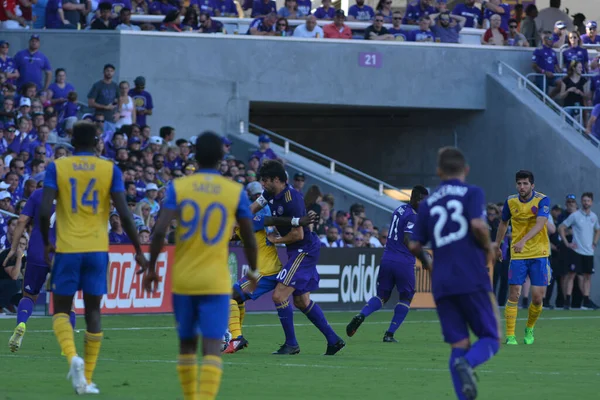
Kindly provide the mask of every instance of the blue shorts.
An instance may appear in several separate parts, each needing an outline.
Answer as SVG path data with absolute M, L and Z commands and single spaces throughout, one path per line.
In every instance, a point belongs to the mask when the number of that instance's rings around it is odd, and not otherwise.
M 191 295 L 173 294 L 173 305 L 175 317 L 177 325 L 177 331 L 180 339 L 191 339 L 196 337 L 201 334 L 204 338 L 211 339 L 222 339 L 228 327 L 229 318 L 230 294 L 212 295 Z
M 492 338 L 498 340 L 502 337 L 499 329 L 500 319 L 498 308 L 496 302 L 494 293 L 483 291 L 473 292 L 473 293 L 454 295 L 443 297 L 436 301 L 436 308 L 440 322 L 445 342 L 452 344 L 460 341 L 469 337 L 469 328 L 479 338 Z
M 276 275 L 271 275 L 269 276 L 263 276 L 258 280 L 256 288 L 253 292 L 249 292 L 245 290 L 249 284 L 248 278 L 244 277 L 236 283 L 233 287 L 235 291 L 239 294 L 241 298 L 244 302 L 250 299 L 255 300 L 267 293 L 271 291 L 276 287 L 277 283 Z
M 510 263 L 508 276 L 510 285 L 523 285 L 528 274 L 532 285 L 533 286 L 548 286 L 552 275 L 552 272 L 548 258 L 535 258 L 533 259 L 526 259 L 516 260 L 512 259 Z
M 52 292 L 58 295 L 70 296 L 81 290 L 86 294 L 96 296 L 100 296 L 107 293 L 107 275 L 109 260 L 108 252 L 90 252 L 88 253 L 56 253 L 51 272 L 51 282 Z

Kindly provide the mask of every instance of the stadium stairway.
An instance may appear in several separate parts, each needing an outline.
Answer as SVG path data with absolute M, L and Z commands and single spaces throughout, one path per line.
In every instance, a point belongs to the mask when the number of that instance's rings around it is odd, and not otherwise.
M 335 210 L 349 210 L 351 205 L 355 203 L 362 203 L 367 209 L 367 217 L 372 220 L 377 228 L 389 223 L 390 213 L 410 197 L 410 189 L 402 189 L 394 187 L 302 145 L 254 124 L 250 124 L 249 133 L 228 135 L 233 140 L 232 153 L 237 159 L 247 162 L 251 154 L 258 149 L 258 135 L 267 134 L 272 139 L 271 148 L 277 155 L 285 161 L 288 174 L 291 182 L 295 174 L 301 172 L 306 176 L 304 191 L 314 184 L 318 185 L 323 194 L 332 193 L 335 198 Z

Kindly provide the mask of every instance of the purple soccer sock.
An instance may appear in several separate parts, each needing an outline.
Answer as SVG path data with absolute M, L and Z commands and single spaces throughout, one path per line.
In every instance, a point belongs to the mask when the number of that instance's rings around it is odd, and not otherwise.
M 394 310 L 394 315 L 389 327 L 388 332 L 393 334 L 398 329 L 405 319 L 410 309 L 410 303 L 398 302 Z
M 76 324 L 76 314 L 74 310 L 70 311 L 70 322 L 74 331 Z
M 367 303 L 363 308 L 360 313 L 367 317 L 376 311 L 382 308 L 384 302 L 380 297 L 376 296 L 373 296 Z
M 449 362 L 449 367 L 454 388 L 456 396 L 458 400 L 466 400 L 466 399 L 462 392 L 462 386 L 461 381 L 457 372 L 454 367 L 455 360 L 461 357 L 463 357 L 467 354 L 467 350 L 458 348 L 452 348 L 451 354 Z
M 480 365 L 484 363 L 494 356 L 498 352 L 499 348 L 499 342 L 497 339 L 489 338 L 482 338 L 475 342 L 464 357 L 473 369 Z
M 293 320 L 293 310 L 288 300 L 281 303 L 275 303 L 276 308 L 278 313 L 281 324 L 283 328 L 286 340 L 285 343 L 290 346 L 297 346 L 298 344 L 295 336 L 295 332 Z
M 302 310 L 307 317 L 323 334 L 326 338 L 328 344 L 332 345 L 338 342 L 339 338 L 338 336 L 329 324 L 321 309 L 315 302 L 311 300 L 306 309 Z
M 18 305 L 17 316 L 17 325 L 21 323 L 26 323 L 33 312 L 34 304 L 31 298 L 23 296 Z

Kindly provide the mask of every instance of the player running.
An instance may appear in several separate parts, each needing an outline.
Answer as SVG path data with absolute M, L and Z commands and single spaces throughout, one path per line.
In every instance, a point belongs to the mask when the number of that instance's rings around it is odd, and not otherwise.
M 228 266 L 228 249 L 230 234 L 236 219 L 239 225 L 250 269 L 247 276 L 251 284 L 255 284 L 259 275 L 256 265 L 257 251 L 252 224 L 249 201 L 243 186 L 220 175 L 217 168 L 224 155 L 221 137 L 211 132 L 206 132 L 197 138 L 195 145 L 195 156 L 200 168 L 197 173 L 175 180 L 167 187 L 166 197 L 154 229 L 154 234 L 150 248 L 150 260 L 148 272 L 143 281 L 146 290 L 152 291 L 160 281 L 154 267 L 164 245 L 165 233 L 172 220 L 177 219 L 175 254 L 172 277 L 173 304 L 180 346 L 180 352 L 177 369 L 185 400 L 206 399 L 215 399 L 219 389 L 222 375 L 221 340 L 226 331 L 230 306 L 231 282 Z M 202 334 L 202 365 L 198 382 L 197 349 L 198 334 Z
M 477 389 L 473 369 L 493 357 L 499 350 L 499 318 L 497 306 L 486 266 L 495 258 L 496 246 L 490 242 L 489 231 L 486 219 L 486 205 L 483 192 L 479 187 L 465 183 L 469 168 L 463 155 L 457 148 L 445 147 L 438 152 L 437 174 L 442 181 L 439 187 L 425 200 L 420 204 L 417 220 L 410 245 L 411 252 L 419 258 L 425 268 L 431 268 L 429 259 L 421 247 L 430 241 L 434 256 L 434 264 L 432 272 L 432 290 L 444 338 L 451 347 L 449 367 L 456 394 L 459 400 L 477 398 Z M 480 339 L 471 346 L 469 338 L 469 328 Z
M 521 170 L 516 173 L 516 186 L 518 193 L 507 198 L 503 208 L 502 219 L 497 232 L 495 243 L 498 244 L 503 242 L 510 219 L 512 227 L 512 236 L 511 259 L 509 269 L 509 295 L 504 312 L 506 323 L 506 344 L 517 345 L 515 330 L 519 299 L 522 286 L 527 276 L 530 278 L 532 298 L 528 311 L 528 319 L 525 330 L 524 343 L 530 345 L 534 343 L 534 326 L 542 311 L 544 298 L 551 274 L 551 270 L 549 262 L 550 245 L 547 227 L 547 223 L 550 210 L 550 199 L 542 193 L 534 191 L 534 176 L 531 171 Z
M 263 194 L 251 206 L 253 214 L 268 204 L 274 216 L 294 217 L 293 227 L 279 227 L 280 237 L 270 233 L 267 238 L 272 244 L 285 244 L 287 249 L 288 261 L 276 276 L 277 284 L 273 293 L 273 298 L 286 338 L 285 342 L 274 354 L 278 355 L 297 354 L 301 351 L 296 339 L 293 321 L 293 310 L 288 300 L 290 295 L 293 295 L 294 306 L 302 311 L 317 328 L 323 333 L 327 341 L 327 347 L 325 355 L 334 355 L 344 347 L 345 343 L 333 330 L 326 319 L 320 307 L 310 299 L 310 292 L 319 288 L 319 277 L 316 267 L 320 251 L 321 244 L 316 234 L 312 232 L 306 227 L 299 227 L 296 218 L 307 215 L 302 194 L 288 185 L 286 172 L 282 164 L 277 161 L 268 161 L 261 166 L 259 173 L 264 190 Z
M 44 244 L 46 261 L 50 260 L 50 254 L 55 252 L 51 275 L 54 308 L 53 329 L 70 367 L 68 375 L 77 394 L 97 394 L 100 390 L 91 382 L 96 365 L 103 335 L 101 327 L 100 306 L 102 296 L 107 293 L 107 275 L 109 242 L 106 226 L 109 214 L 111 197 L 121 218 L 123 226 L 135 249 L 137 261 L 143 268 L 146 262 L 141 249 L 134 221 L 127 205 L 121 172 L 115 164 L 94 156 L 97 139 L 95 125 L 85 121 L 74 124 L 72 143 L 75 148 L 74 155 L 56 160 L 47 167 L 39 216 L 41 236 Z M 86 329 L 84 347 L 84 359 L 76 355 L 73 329 L 68 317 L 74 296 L 78 290 L 82 290 L 85 308 Z M 50 232 L 52 209 L 56 199 L 56 222 L 58 227 L 55 249 L 50 240 Z
M 253 227 L 258 249 L 258 263 L 260 271 L 256 288 L 252 291 L 247 290 L 251 283 L 245 276 L 233 286 L 232 298 L 230 304 L 229 329 L 233 338 L 223 353 L 234 353 L 246 347 L 249 343 L 242 335 L 242 325 L 245 314 L 245 302 L 249 299 L 255 300 L 267 293 L 275 289 L 277 283 L 276 276 L 280 271 L 282 267 L 276 248 L 267 238 L 265 227 L 277 225 L 290 226 L 295 218 L 285 217 L 272 217 L 270 207 L 266 206 L 253 216 Z M 263 190 L 260 182 L 250 182 L 246 189 L 251 201 L 255 201 L 261 194 Z M 299 225 L 304 226 L 317 221 L 316 213 L 312 212 L 298 219 Z M 239 238 L 239 227 L 236 227 L 234 237 Z
M 393 335 L 407 316 L 415 290 L 415 256 L 409 251 L 408 246 L 416 219 L 419 204 L 428 194 L 427 188 L 417 184 L 412 190 L 409 204 L 402 205 L 394 211 L 387 241 L 381 261 L 377 282 L 377 296 L 372 297 L 363 308 L 351 321 L 346 328 L 347 335 L 352 337 L 366 318 L 374 312 L 382 308 L 389 298 L 395 286 L 399 293 L 399 300 L 394 309 L 394 315 L 388 330 L 384 333 L 383 342 L 397 342 Z

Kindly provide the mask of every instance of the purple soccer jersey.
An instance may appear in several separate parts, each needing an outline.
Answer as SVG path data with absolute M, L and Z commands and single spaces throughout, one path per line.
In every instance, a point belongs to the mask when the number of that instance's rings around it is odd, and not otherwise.
M 277 280 L 285 285 L 296 289 L 293 295 L 296 296 L 318 289 L 319 277 L 316 268 L 320 251 L 321 243 L 317 235 L 309 230 L 308 227 L 303 227 L 304 233 L 304 239 L 300 241 L 286 245 L 288 256 L 288 261 L 277 276 Z M 282 217 L 301 217 L 307 214 L 302 194 L 289 186 L 276 196 L 269 195 L 266 191 L 262 194 L 267 200 L 273 216 Z M 282 237 L 288 234 L 294 228 L 290 226 L 279 226 L 278 230 Z
M 150 93 L 144 90 L 139 93 L 135 88 L 130 90 L 128 94 L 132 99 L 136 108 L 137 112 L 136 117 L 136 123 L 140 126 L 146 125 L 146 116 L 139 111 L 149 110 L 153 110 L 153 101 L 152 97 Z
M 17 70 L 17 66 L 15 61 L 14 58 L 10 57 L 7 56 L 5 61 L 1 57 L 0 60 L 0 71 L 7 73 L 12 73 L 16 71 Z M 7 82 L 14 85 L 16 83 L 16 79 L 8 79 Z
M 50 63 L 47 57 L 42 52 L 38 51 L 31 53 L 27 48 L 18 52 L 14 57 L 17 68 L 20 72 L 20 76 L 17 81 L 17 85 L 19 88 L 26 83 L 31 82 L 36 84 L 38 90 L 43 89 L 44 79 L 43 71 L 52 71 Z

